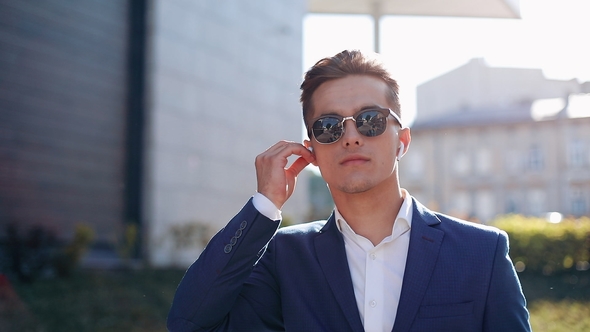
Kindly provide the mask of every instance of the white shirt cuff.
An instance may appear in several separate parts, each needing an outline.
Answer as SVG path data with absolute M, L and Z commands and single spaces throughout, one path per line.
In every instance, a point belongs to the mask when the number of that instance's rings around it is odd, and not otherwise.
M 268 218 L 272 220 L 281 220 L 282 218 L 281 210 L 277 209 L 273 202 L 271 201 L 264 195 L 256 192 L 253 196 L 253 204 L 256 209 L 262 214 Z

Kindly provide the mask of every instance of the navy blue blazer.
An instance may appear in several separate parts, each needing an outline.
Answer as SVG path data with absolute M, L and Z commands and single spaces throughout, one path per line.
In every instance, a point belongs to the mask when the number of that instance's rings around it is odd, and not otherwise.
M 168 331 L 332 331 L 337 332 L 364 331 L 357 307 L 342 236 L 337 227 L 333 215 L 326 221 L 319 221 L 277 229 L 279 225 L 258 212 L 250 200 L 244 207 L 210 242 L 199 258 L 191 265 L 178 287 L 168 318 Z M 530 331 L 529 316 L 520 284 L 508 254 L 508 239 L 506 233 L 495 228 L 462 221 L 430 211 L 413 198 L 413 215 L 408 255 L 399 304 L 393 332 L 414 331 Z

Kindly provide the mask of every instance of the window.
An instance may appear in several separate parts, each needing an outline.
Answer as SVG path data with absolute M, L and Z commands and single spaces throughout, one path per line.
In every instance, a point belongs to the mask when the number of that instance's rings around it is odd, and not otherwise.
M 536 145 L 533 145 L 529 150 L 529 160 L 528 166 L 529 170 L 535 171 L 539 171 L 543 170 L 544 166 L 544 158 L 542 148 Z
M 527 196 L 528 202 L 529 214 L 532 215 L 539 216 L 546 211 L 546 193 L 542 190 L 538 189 L 534 189 L 529 191 Z
M 414 149 L 410 153 L 406 155 L 406 159 L 407 165 L 403 166 L 407 171 L 411 177 L 415 179 L 424 176 L 424 171 L 425 173 L 424 166 L 423 155 L 421 150 Z
M 519 151 L 512 149 L 514 150 L 509 150 L 505 153 L 504 158 L 506 170 L 509 174 L 515 174 L 519 172 L 521 167 L 521 159 L 522 161 L 521 155 Z
M 585 166 L 587 161 L 586 156 L 586 151 L 585 144 L 581 140 L 575 139 L 568 144 L 568 164 L 573 167 L 580 167 Z
M 519 213 L 517 199 L 516 201 L 515 195 L 508 195 L 505 200 L 505 204 L 504 213 L 507 214 L 514 214 Z
M 454 160 L 454 169 L 457 175 L 465 175 L 471 172 L 471 165 L 469 155 L 466 151 L 461 151 L 459 152 L 458 152 L 456 157 Z
M 456 215 L 462 218 L 466 218 L 470 216 L 471 212 L 471 199 L 469 193 L 465 191 L 457 191 L 454 197 L 454 208 L 453 210 Z
M 477 151 L 476 156 L 476 170 L 478 174 L 489 174 L 492 168 L 492 156 L 490 150 L 486 148 L 482 148 Z
M 585 197 L 582 192 L 581 190 L 574 190 L 571 195 L 570 202 L 571 200 L 571 213 L 576 216 L 586 215 L 587 211 L 587 206 Z
M 476 213 L 479 219 L 484 223 L 490 220 L 494 217 L 496 213 L 495 206 L 494 197 L 492 192 L 488 190 L 482 190 L 478 192 L 477 191 L 475 204 L 476 206 Z

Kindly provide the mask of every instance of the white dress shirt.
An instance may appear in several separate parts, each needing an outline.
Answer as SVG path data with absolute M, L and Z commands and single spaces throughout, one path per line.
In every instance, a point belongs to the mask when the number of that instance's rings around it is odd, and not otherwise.
M 338 228 L 342 233 L 356 300 L 361 319 L 365 331 L 370 332 L 382 331 L 387 332 L 392 330 L 396 316 L 401 290 L 409 244 L 412 215 L 412 202 L 406 190 L 402 189 L 404 201 L 396 218 L 392 229 L 392 233 L 375 246 L 366 238 L 355 233 L 347 223 L 336 208 L 335 213 Z M 258 211 L 270 219 L 277 220 L 281 218 L 281 213 L 271 201 L 259 192 L 253 196 L 253 204 Z
M 404 201 L 396 218 L 390 235 L 385 238 L 375 247 L 369 239 L 355 233 L 335 208 L 335 215 L 338 227 L 343 235 L 346 253 L 358 308 L 365 331 L 370 332 L 381 331 L 388 332 L 392 330 L 396 316 L 401 290 L 409 244 L 412 215 L 412 201 L 406 191 L 402 189 Z

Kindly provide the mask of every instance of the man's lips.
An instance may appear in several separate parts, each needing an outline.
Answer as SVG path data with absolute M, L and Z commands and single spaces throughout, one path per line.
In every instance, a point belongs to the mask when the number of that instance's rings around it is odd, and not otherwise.
M 363 164 L 370 160 L 369 158 L 361 155 L 350 155 L 343 159 L 340 163 L 342 165 L 347 166 L 351 166 Z

